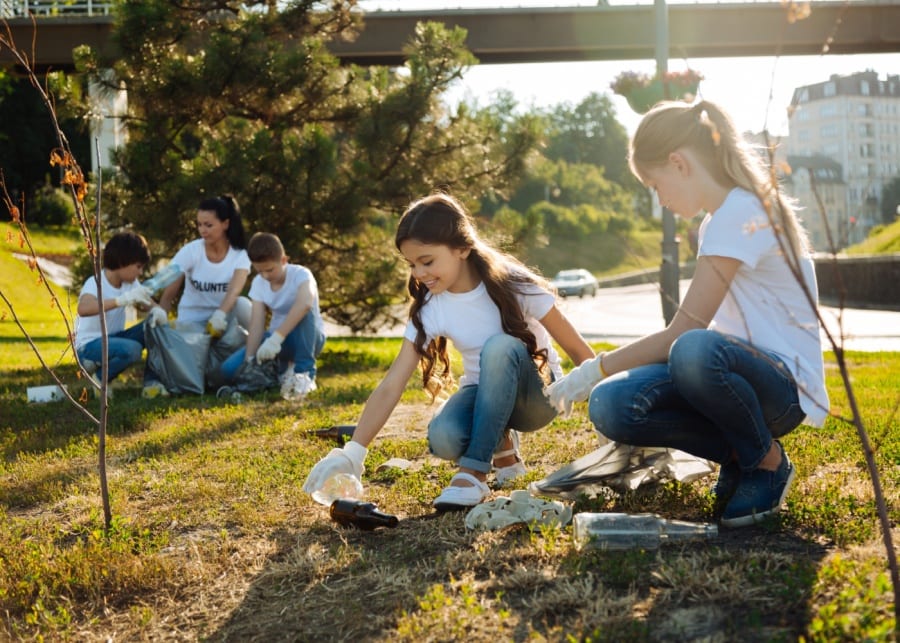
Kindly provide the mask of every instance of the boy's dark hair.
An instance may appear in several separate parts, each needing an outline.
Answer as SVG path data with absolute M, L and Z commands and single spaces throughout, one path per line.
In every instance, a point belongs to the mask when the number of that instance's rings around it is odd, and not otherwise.
M 233 248 L 240 250 L 246 248 L 245 233 L 238 203 L 232 195 L 225 195 L 203 199 L 198 206 L 198 210 L 213 211 L 221 222 L 230 222 L 225 234 Z
M 114 270 L 134 264 L 139 264 L 146 266 L 150 261 L 151 255 L 145 238 L 140 234 L 130 231 L 125 231 L 114 234 L 103 247 L 102 258 L 104 268 Z
M 247 249 L 248 256 L 251 262 L 278 261 L 283 257 L 285 253 L 284 248 L 278 236 L 272 233 L 260 232 L 256 232 L 250 239 Z

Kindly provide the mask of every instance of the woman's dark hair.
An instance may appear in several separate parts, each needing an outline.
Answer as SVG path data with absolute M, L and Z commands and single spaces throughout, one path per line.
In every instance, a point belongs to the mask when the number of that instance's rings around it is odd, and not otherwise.
M 150 261 L 150 252 L 145 238 L 139 234 L 131 231 L 124 231 L 115 234 L 108 240 L 103 249 L 102 256 L 104 268 L 114 270 L 134 264 L 139 264 L 146 266 Z
M 504 333 L 520 339 L 543 371 L 547 358 L 547 349 L 538 349 L 536 338 L 529 328 L 516 295 L 522 292 L 525 284 L 536 284 L 546 288 L 547 284 L 516 259 L 493 248 L 480 239 L 470 217 L 462 204 L 448 194 L 438 193 L 419 200 L 410 205 L 400 219 L 395 237 L 395 244 L 398 250 L 404 241 L 411 239 L 427 244 L 447 246 L 452 249 L 469 249 L 468 261 L 472 263 L 492 300 L 498 307 Z M 415 346 L 420 356 L 424 388 L 435 398 L 443 387 L 453 384 L 446 337 L 436 337 L 426 348 L 425 343 L 426 335 L 420 312 L 427 300 L 428 288 L 410 275 L 408 282 L 408 290 L 411 297 L 409 317 L 417 331 Z
M 236 249 L 246 249 L 245 233 L 239 207 L 233 196 L 229 195 L 224 195 L 216 197 L 208 198 L 201 201 L 197 210 L 213 211 L 221 222 L 229 221 L 229 225 L 226 231 L 226 235 L 231 246 Z

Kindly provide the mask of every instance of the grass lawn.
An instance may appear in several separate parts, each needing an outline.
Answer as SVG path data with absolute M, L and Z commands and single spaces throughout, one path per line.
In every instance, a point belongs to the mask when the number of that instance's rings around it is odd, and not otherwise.
M 851 414 L 832 356 L 828 357 L 828 381 L 834 415 L 821 430 L 802 426 L 783 440 L 799 472 L 782 514 L 758 527 L 722 531 L 712 543 L 610 553 L 573 547 L 570 527 L 533 529 L 520 525 L 493 532 L 467 532 L 462 513 L 435 516 L 430 503 L 456 469 L 428 455 L 424 430 L 432 409 L 414 377 L 402 402 L 371 448 L 364 477 L 368 499 L 401 518 L 397 529 L 366 532 L 339 527 L 300 488 L 310 467 L 333 447 L 308 431 L 337 423 L 352 423 L 400 345 L 397 339 L 331 339 L 320 363 L 319 389 L 300 405 L 281 400 L 274 392 L 248 396 L 239 405 L 207 395 L 144 400 L 133 372 L 111 402 L 107 452 L 114 527 L 107 535 L 102 529 L 95 429 L 69 403 L 27 404 L 25 388 L 48 380 L 7 318 L 0 323 L 3 358 L 0 386 L 0 638 L 31 640 L 394 641 L 735 641 L 891 641 L 894 634 L 893 595 L 861 447 L 853 427 L 837 418 Z M 900 517 L 899 353 L 853 353 L 848 356 L 855 394 L 873 443 L 894 526 Z M 712 517 L 711 478 L 688 484 L 669 483 L 603 499 L 577 499 L 575 511 L 652 511 L 671 518 L 706 521 Z M 583 404 L 574 415 L 522 439 L 529 474 L 514 485 L 518 489 L 597 447 Z M 61 352 L 60 323 L 39 293 L 27 268 L 15 274 L 4 247 L 0 288 L 5 294 L 19 283 L 27 285 L 25 300 L 13 300 L 43 337 L 41 346 L 69 385 L 78 387 L 71 356 Z M 411 460 L 411 468 L 379 470 L 378 466 L 394 456 Z

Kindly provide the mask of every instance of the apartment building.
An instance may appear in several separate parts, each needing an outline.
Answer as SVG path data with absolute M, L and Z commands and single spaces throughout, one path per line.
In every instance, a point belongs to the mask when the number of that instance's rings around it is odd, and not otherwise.
M 817 250 L 828 250 L 823 222 L 828 221 L 832 238 L 838 249 L 862 240 L 873 226 L 881 223 L 880 209 L 883 186 L 900 174 L 900 75 L 890 75 L 880 80 L 876 71 L 868 70 L 846 76 L 833 75 L 826 81 L 796 88 L 793 94 L 789 120 L 790 136 L 785 142 L 785 155 L 805 166 L 794 168 L 786 187 L 804 208 L 806 223 Z M 828 198 L 839 202 L 843 191 L 843 209 L 836 201 L 832 206 L 836 212 L 823 217 L 812 187 L 828 185 Z

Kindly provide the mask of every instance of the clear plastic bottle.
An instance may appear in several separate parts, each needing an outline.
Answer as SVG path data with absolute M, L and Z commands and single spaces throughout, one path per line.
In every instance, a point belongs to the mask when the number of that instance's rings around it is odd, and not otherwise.
M 351 474 L 345 473 L 338 473 L 325 481 L 321 488 L 312 493 L 312 498 L 317 502 L 324 505 L 329 506 L 336 500 L 343 499 L 357 500 L 362 498 L 364 494 L 363 486 L 359 479 Z
M 181 267 L 175 263 L 170 263 L 141 284 L 151 292 L 155 292 L 166 287 L 175 281 L 180 277 L 183 271 Z
M 706 540 L 718 537 L 717 525 L 710 523 L 698 523 L 676 520 L 665 519 L 655 514 L 646 513 L 638 514 L 616 513 L 577 513 L 573 519 L 573 533 L 576 547 L 581 548 L 588 546 L 603 550 L 654 549 L 665 543 Z

